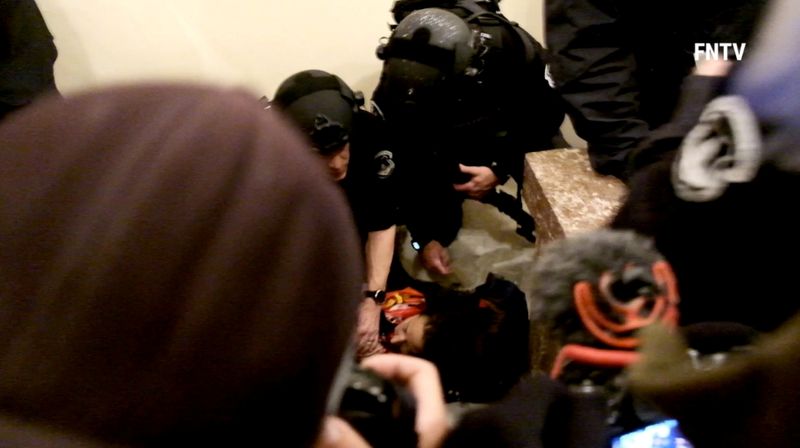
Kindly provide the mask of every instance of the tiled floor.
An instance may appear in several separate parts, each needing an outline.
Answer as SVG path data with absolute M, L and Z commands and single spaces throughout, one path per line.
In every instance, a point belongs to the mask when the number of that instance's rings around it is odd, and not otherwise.
M 402 242 L 400 255 L 404 267 L 408 273 L 417 278 L 425 280 L 434 280 L 440 283 L 467 289 L 473 288 L 482 283 L 490 272 L 501 276 L 516 283 L 528 295 L 530 280 L 527 269 L 533 259 L 534 253 L 534 245 L 516 233 L 516 223 L 509 217 L 499 212 L 494 207 L 475 201 L 469 200 L 464 202 L 464 224 L 456 241 L 449 247 L 454 271 L 450 276 L 432 278 L 416 259 L 416 252 L 410 247 L 410 238 L 404 230 L 400 229 Z M 503 186 L 503 190 L 513 195 L 517 192 L 513 180 Z

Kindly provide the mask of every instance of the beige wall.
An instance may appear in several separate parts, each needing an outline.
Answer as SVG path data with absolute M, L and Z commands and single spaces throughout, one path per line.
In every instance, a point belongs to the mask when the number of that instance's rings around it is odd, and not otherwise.
M 66 94 L 91 87 L 135 80 L 168 79 L 194 80 L 243 86 L 259 94 L 272 94 L 280 81 L 296 71 L 317 68 L 337 73 L 353 86 L 368 95 L 376 85 L 381 62 L 373 55 L 381 37 L 387 35 L 392 0 L 80 0 L 37 0 L 55 39 L 60 53 L 55 69 L 58 87 Z M 503 0 L 502 6 L 507 15 L 541 37 L 541 0 Z
M 376 85 L 381 66 L 374 53 L 381 37 L 388 36 L 392 0 L 36 0 L 55 38 L 60 53 L 56 65 L 56 80 L 61 91 L 67 94 L 88 88 L 123 82 L 170 79 L 198 81 L 245 87 L 258 95 L 272 95 L 280 82 L 291 74 L 304 69 L 315 68 L 334 72 L 368 97 Z M 506 16 L 519 23 L 542 42 L 543 0 L 503 0 L 501 6 Z M 579 145 L 583 144 L 566 125 L 565 132 L 569 141 Z

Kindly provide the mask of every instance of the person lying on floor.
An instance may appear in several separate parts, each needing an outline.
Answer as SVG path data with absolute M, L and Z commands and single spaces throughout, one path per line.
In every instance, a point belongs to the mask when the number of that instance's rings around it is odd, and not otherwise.
M 410 287 L 388 293 L 382 304 L 382 342 L 386 351 L 413 355 L 432 361 L 439 369 L 447 401 L 488 402 L 501 398 L 530 368 L 528 344 L 529 320 L 525 294 L 512 282 L 490 274 L 485 282 L 473 290 L 466 291 L 430 286 L 425 293 Z

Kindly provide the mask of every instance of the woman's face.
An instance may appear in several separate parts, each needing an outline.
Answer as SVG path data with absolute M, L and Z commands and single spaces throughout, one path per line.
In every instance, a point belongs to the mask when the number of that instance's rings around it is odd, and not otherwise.
M 429 317 L 425 315 L 417 315 L 408 318 L 397 325 L 390 339 L 390 343 L 396 346 L 402 354 L 416 354 L 421 353 L 424 346 L 424 337 L 426 328 L 429 321 Z

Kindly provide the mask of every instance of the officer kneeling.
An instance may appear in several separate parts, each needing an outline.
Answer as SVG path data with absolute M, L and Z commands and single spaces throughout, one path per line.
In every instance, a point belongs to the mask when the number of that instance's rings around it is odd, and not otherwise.
M 307 70 L 292 75 L 281 83 L 271 104 L 284 113 L 308 136 L 312 147 L 327 163 L 331 176 L 343 189 L 349 202 L 364 248 L 367 288 L 360 312 L 358 331 L 358 356 L 363 357 L 383 351 L 378 339 L 380 308 L 394 251 L 395 236 L 396 208 L 392 181 L 395 165 L 392 153 L 382 141 L 381 120 L 363 108 L 363 96 L 346 85 L 338 76 L 319 70 Z
M 516 221 L 519 233 L 531 241 L 535 240 L 533 219 L 523 211 L 518 189 L 517 199 L 495 188 L 513 177 L 521 187 L 525 152 L 549 149 L 562 145 L 559 128 L 564 116 L 561 101 L 545 80 L 541 46 L 527 32 L 501 15 L 496 1 L 443 0 L 396 1 L 393 11 L 398 22 L 387 42 L 378 48 L 378 57 L 384 61 L 380 82 L 373 96 L 376 110 L 383 114 L 399 161 L 409 175 L 402 183 L 406 190 L 401 198 L 401 217 L 420 252 L 421 263 L 431 272 L 448 275 L 451 271 L 447 247 L 455 240 L 462 223 L 462 203 L 467 197 L 493 205 Z

